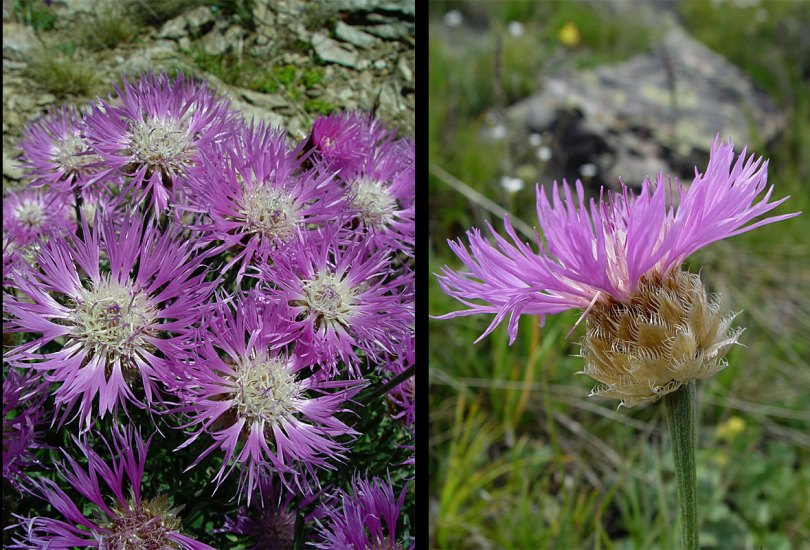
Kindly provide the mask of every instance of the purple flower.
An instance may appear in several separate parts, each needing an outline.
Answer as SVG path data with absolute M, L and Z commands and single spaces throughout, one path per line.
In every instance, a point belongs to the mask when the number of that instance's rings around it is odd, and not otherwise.
M 341 176 L 350 174 L 358 169 L 362 164 L 365 157 L 381 142 L 390 141 L 395 133 L 385 127 L 370 114 L 355 112 L 344 112 L 320 117 L 313 124 L 310 139 L 317 155 L 324 160 Z
M 101 436 L 107 452 L 99 454 L 86 442 L 72 435 L 74 443 L 88 461 L 87 467 L 81 465 L 64 451 L 66 462 L 57 464 L 57 469 L 74 490 L 96 507 L 90 518 L 84 513 L 85 503 L 74 502 L 54 481 L 44 477 L 31 481 L 29 492 L 47 501 L 64 519 L 56 519 L 41 517 L 25 518 L 17 516 L 22 533 L 18 533 L 11 548 L 51 548 L 90 547 L 103 549 L 120 548 L 180 548 L 194 550 L 214 550 L 209 546 L 181 534 L 180 509 L 171 508 L 167 496 L 161 495 L 151 498 L 142 498 L 141 491 L 147 453 L 151 438 L 144 442 L 139 432 L 133 429 L 113 426 L 112 446 Z M 101 455 L 113 457 L 110 466 Z
M 74 229 L 74 225 L 69 218 L 70 195 L 64 193 L 28 187 L 20 191 L 12 191 L 4 196 L 3 205 L 3 227 L 4 233 L 13 230 L 15 245 L 21 247 L 37 243 L 39 238 L 45 238 L 55 232 L 67 231 L 71 233 Z
M 362 350 L 367 357 L 376 362 L 380 352 L 390 352 L 407 332 L 413 317 L 413 296 L 405 287 L 408 278 L 392 279 L 392 267 L 385 251 L 370 252 L 363 242 L 351 241 L 340 243 L 336 232 L 328 229 L 307 238 L 300 237 L 288 254 L 280 255 L 273 266 L 260 266 L 261 291 L 272 301 L 289 305 L 290 327 L 296 353 L 312 363 L 321 363 L 331 370 L 339 360 L 347 365 L 351 373 L 359 375 L 359 359 L 354 348 Z
M 155 213 L 162 213 L 170 203 L 182 202 L 188 171 L 199 162 L 202 148 L 224 139 L 230 132 L 232 117 L 227 101 L 216 97 L 206 86 L 180 75 L 174 81 L 164 74 L 159 75 L 147 74 L 134 86 L 124 78 L 122 87 L 114 86 L 119 99 L 100 102 L 86 119 L 87 139 L 95 152 L 101 156 L 108 169 L 94 179 L 99 180 L 113 175 L 124 174 L 132 178 L 122 191 L 122 199 L 131 190 L 140 202 L 148 195 Z
M 277 471 L 286 483 L 300 490 L 305 484 L 299 479 L 297 466 L 302 466 L 306 473 L 314 473 L 314 468 L 333 468 L 329 461 L 343 459 L 345 448 L 336 438 L 357 434 L 333 415 L 361 388 L 357 381 L 332 381 L 310 375 L 307 364 L 298 356 L 280 349 L 272 337 L 281 331 L 275 326 L 279 318 L 273 307 L 268 308 L 257 294 L 237 297 L 234 311 L 228 301 L 221 300 L 212 305 L 201 329 L 195 333 L 185 352 L 176 351 L 175 380 L 170 384 L 181 405 L 175 411 L 186 414 L 190 421 L 183 427 L 192 427 L 193 435 L 179 448 L 185 448 L 204 434 L 214 441 L 194 462 L 191 468 L 214 450 L 222 449 L 226 455 L 221 468 L 213 479 L 218 487 L 234 467 L 240 466 L 240 494 L 247 494 L 248 504 L 261 474 Z
M 52 111 L 24 128 L 20 144 L 27 173 L 33 180 L 34 186 L 46 185 L 55 190 L 69 192 L 88 183 L 92 175 L 99 170 L 96 165 L 101 158 L 93 154 L 82 134 L 83 132 L 81 115 L 74 107 L 62 106 L 61 109 Z
M 282 251 L 298 232 L 307 230 L 307 226 L 324 224 L 339 213 L 339 194 L 329 175 L 316 170 L 301 172 L 301 163 L 297 158 L 299 151 L 290 149 L 283 131 L 260 124 L 242 127 L 213 154 L 204 157 L 201 166 L 192 173 L 189 184 L 191 190 L 188 209 L 206 214 L 207 221 L 195 227 L 201 234 L 200 245 L 220 241 L 219 245 L 212 248 L 211 253 L 230 251 L 235 255 L 222 270 L 225 271 L 237 262 L 241 262 L 238 279 L 241 280 L 247 266 L 253 262 L 268 263 L 276 252 Z
M 415 420 L 415 381 L 413 375 L 393 388 L 387 393 L 387 397 L 392 418 L 400 420 L 408 427 L 413 427 Z M 413 335 L 409 335 L 397 350 L 396 354 L 388 357 L 383 367 L 384 371 L 384 378 L 389 381 L 401 374 L 415 364 L 415 344 Z
M 572 309 L 588 309 L 599 300 L 626 300 L 637 290 L 642 277 L 653 273 L 664 275 L 679 267 L 686 257 L 710 243 L 798 215 L 794 213 L 769 217 L 748 225 L 755 218 L 774 209 L 788 198 L 769 203 L 772 186 L 759 202 L 754 202 L 767 186 L 767 162 L 742 154 L 734 164 L 733 144 L 716 141 L 712 145 L 709 164 L 705 174 L 697 173 L 691 187 L 665 185 L 663 175 L 659 175 L 655 186 L 647 179 L 636 197 L 624 184 L 620 193 L 607 192 L 604 200 L 586 206 L 583 185 L 577 180 L 575 200 L 567 183 L 561 185 L 565 198 L 560 198 L 559 187 L 555 184 L 551 203 L 542 187 L 538 191 L 537 211 L 546 246 L 537 238 L 538 253 L 521 241 L 506 218 L 504 226 L 514 245 L 492 231 L 496 245 L 489 244 L 475 228 L 468 235 L 470 251 L 460 242 L 449 242 L 450 246 L 469 271 L 457 272 L 445 267 L 438 279 L 443 290 L 470 308 L 437 317 L 441 319 L 481 313 L 495 313 L 496 317 L 479 340 L 488 334 L 509 315 L 510 344 L 516 339 L 518 318 L 523 314 L 544 316 Z M 469 300 L 482 300 L 485 304 L 476 304 Z
M 396 498 L 389 476 L 387 482 L 377 477 L 368 482 L 357 475 L 353 481 L 349 493 L 339 489 L 335 498 L 340 502 L 337 508 L 324 507 L 323 512 L 325 518 L 323 522 L 318 521 L 320 542 L 310 543 L 314 548 L 325 549 L 363 550 L 368 549 L 401 550 L 406 548 L 406 541 L 396 541 L 396 526 L 404 501 L 407 488 L 407 483 Z
M 96 415 L 92 414 L 92 403 L 98 395 L 98 416 L 102 417 L 127 401 L 144 406 L 132 392 L 133 385 L 140 379 L 148 403 L 153 402 L 162 356 L 171 351 L 171 344 L 160 334 L 187 328 L 195 318 L 194 311 L 212 292 L 212 284 L 204 282 L 199 259 L 191 256 L 189 243 L 180 241 L 175 232 L 160 233 L 137 216 L 125 216 L 116 226 L 111 217 L 99 218 L 92 231 L 83 220 L 83 238 L 53 239 L 44 244 L 36 259 L 38 266 L 27 271 L 15 281 L 22 296 L 18 299 L 7 296 L 4 303 L 9 319 L 7 330 L 40 334 L 37 338 L 10 351 L 6 358 L 10 364 L 46 372 L 47 381 L 62 383 L 54 393 L 57 407 L 66 404 L 62 423 L 77 402 L 81 419 L 87 430 Z M 44 345 L 65 341 L 58 349 L 46 352 Z
M 303 520 L 306 524 L 318 516 L 319 509 L 304 515 L 303 510 L 320 497 L 320 491 L 310 489 L 302 493 L 306 496 L 293 491 L 285 490 L 285 485 L 272 476 L 262 475 L 259 482 L 262 506 L 256 505 L 250 508 L 241 507 L 234 518 L 226 518 L 225 525 L 215 532 L 233 533 L 249 537 L 253 543 L 249 550 L 285 549 L 294 547 L 296 523 L 299 514 L 303 514 Z
M 368 233 L 372 242 L 380 248 L 395 250 L 400 249 L 411 253 L 414 242 L 414 207 L 415 179 L 413 151 L 413 141 L 401 140 L 395 142 L 387 141 L 370 150 L 358 164 L 356 169 L 345 176 L 344 203 L 344 210 L 360 229 Z
M 586 333 L 581 345 L 586 365 L 582 372 L 601 382 L 590 394 L 618 398 L 625 406 L 653 402 L 692 380 L 707 378 L 726 367 L 725 355 L 743 330 L 730 328 L 734 315 L 722 314 L 719 299 L 708 297 L 699 277 L 679 269 L 680 264 L 693 252 L 711 243 L 771 223 L 793 217 L 796 213 L 773 216 L 751 223 L 786 200 L 769 202 L 773 187 L 757 202 L 767 183 L 767 162 L 743 154 L 734 162 L 733 144 L 714 141 L 706 174 L 698 173 L 689 189 L 665 184 L 661 174 L 655 186 L 646 179 L 637 197 L 623 185 L 619 194 L 608 192 L 604 200 L 586 207 L 583 186 L 577 181 L 575 200 L 568 185 L 563 183 L 564 200 L 555 184 L 551 202 L 543 190 L 538 190 L 537 212 L 547 245 L 537 237 L 538 254 L 520 240 L 507 219 L 504 225 L 514 244 L 495 234 L 495 246 L 488 243 L 476 229 L 468 233 L 470 251 L 461 242 L 449 244 L 469 271 L 457 272 L 445 267 L 439 281 L 444 291 L 470 308 L 439 317 L 444 318 L 481 313 L 497 314 L 481 339 L 510 314 L 508 329 L 511 344 L 517 336 L 517 322 L 522 313 L 543 316 L 572 309 L 585 309 Z
M 21 489 L 20 480 L 28 479 L 24 471 L 37 462 L 31 450 L 43 446 L 39 439 L 42 434 L 37 430 L 44 413 L 44 401 L 47 396 L 47 382 L 43 382 L 36 373 L 29 371 L 22 376 L 12 367 L 6 374 L 3 383 L 3 476 L 17 489 Z

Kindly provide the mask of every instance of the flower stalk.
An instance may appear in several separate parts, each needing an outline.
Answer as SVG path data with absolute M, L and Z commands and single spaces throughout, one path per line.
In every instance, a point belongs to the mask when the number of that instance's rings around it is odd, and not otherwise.
M 664 397 L 668 427 L 670 435 L 674 461 L 680 515 L 681 535 L 681 549 L 696 550 L 698 547 L 695 449 L 696 445 L 696 433 L 695 418 L 696 414 L 695 381 L 693 380 Z

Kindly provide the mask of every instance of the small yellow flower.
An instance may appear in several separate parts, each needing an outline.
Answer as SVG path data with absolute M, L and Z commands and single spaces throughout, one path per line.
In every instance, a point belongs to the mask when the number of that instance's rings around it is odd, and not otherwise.
M 718 438 L 730 441 L 734 439 L 738 435 L 744 431 L 746 424 L 744 420 L 737 416 L 733 416 L 726 421 L 718 425 L 716 429 L 716 434 Z
M 730 457 L 729 457 L 728 453 L 722 451 L 718 451 L 711 456 L 713 460 L 717 466 L 723 467 L 727 466 L 730 461 Z
M 580 33 L 576 25 L 571 22 L 567 22 L 560 30 L 558 33 L 558 38 L 563 45 L 573 48 L 579 45 L 581 38 Z

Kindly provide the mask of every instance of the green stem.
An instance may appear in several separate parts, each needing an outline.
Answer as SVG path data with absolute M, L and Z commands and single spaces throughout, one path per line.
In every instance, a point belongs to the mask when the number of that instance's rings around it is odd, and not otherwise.
M 695 418 L 696 414 L 695 381 L 694 379 L 674 392 L 667 394 L 664 398 L 674 460 L 679 504 L 681 528 L 681 549 L 698 550 L 696 482 L 695 450 L 696 444 L 696 431 Z

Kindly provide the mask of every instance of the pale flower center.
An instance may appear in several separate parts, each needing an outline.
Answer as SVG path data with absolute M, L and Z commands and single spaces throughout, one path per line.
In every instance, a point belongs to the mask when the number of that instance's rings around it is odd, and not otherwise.
M 384 227 L 392 221 L 397 208 L 397 201 L 380 181 L 362 176 L 350 185 L 349 198 L 353 207 L 358 210 L 360 217 L 365 225 L 379 229 Z
M 177 533 L 181 527 L 181 520 L 177 515 L 182 507 L 169 509 L 167 497 L 162 495 L 152 500 L 142 499 L 140 507 L 136 507 L 134 500 L 127 503 L 129 510 L 117 503 L 112 509 L 116 517 L 112 518 L 105 517 L 105 521 L 99 521 L 99 526 L 111 532 L 102 536 L 102 548 L 108 548 L 140 550 L 179 549 L 183 547 L 168 536 L 172 533 Z
M 293 234 L 300 221 L 298 209 L 292 196 L 284 190 L 262 186 L 252 189 L 245 189 L 241 202 L 239 212 L 244 218 L 244 222 L 249 232 L 258 233 L 274 241 L 283 242 L 289 239 Z
M 74 311 L 69 315 L 73 325 L 72 336 L 83 341 L 94 353 L 115 358 L 123 358 L 127 360 L 122 366 L 129 366 L 129 360 L 140 350 L 150 348 L 146 338 L 155 335 L 156 330 L 153 324 L 157 317 L 157 311 L 143 291 L 120 285 L 114 281 L 103 279 L 91 289 L 80 288 Z
M 193 151 L 186 126 L 182 121 L 176 121 L 169 118 L 150 118 L 144 121 L 140 121 L 131 127 L 129 139 L 132 154 L 136 161 L 146 165 L 153 169 L 161 169 L 167 172 L 180 172 L 192 157 Z
M 42 224 L 45 217 L 43 206 L 39 201 L 26 201 L 19 205 L 15 210 L 16 217 L 20 223 L 31 229 L 38 229 Z
M 99 160 L 98 155 L 91 155 L 79 154 L 87 151 L 87 147 L 84 141 L 79 135 L 71 134 L 54 144 L 54 151 L 53 156 L 54 162 L 68 174 L 73 174 L 82 172 L 86 166 Z
M 272 357 L 254 351 L 250 357 L 244 359 L 236 368 L 236 381 L 237 389 L 233 399 L 236 405 L 238 415 L 251 421 L 259 420 L 272 425 L 277 425 L 293 417 L 302 396 L 303 388 L 289 368 L 288 360 L 282 356 Z
M 331 272 L 322 271 L 316 275 L 314 279 L 302 281 L 302 289 L 304 296 L 303 305 L 307 308 L 317 330 L 324 324 L 332 326 L 339 325 L 348 328 L 350 319 L 354 311 L 356 295 L 359 289 L 350 285 L 345 279 Z

